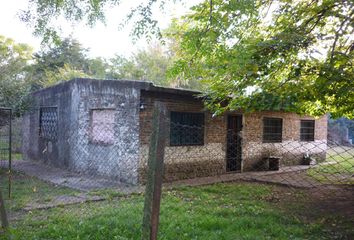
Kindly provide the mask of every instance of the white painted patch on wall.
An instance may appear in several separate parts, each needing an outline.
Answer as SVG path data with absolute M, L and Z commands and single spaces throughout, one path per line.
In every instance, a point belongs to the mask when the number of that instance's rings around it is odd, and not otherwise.
M 90 141 L 94 143 L 105 144 L 113 144 L 114 142 L 114 137 L 115 116 L 116 110 L 112 109 L 93 109 L 91 112 L 91 128 Z

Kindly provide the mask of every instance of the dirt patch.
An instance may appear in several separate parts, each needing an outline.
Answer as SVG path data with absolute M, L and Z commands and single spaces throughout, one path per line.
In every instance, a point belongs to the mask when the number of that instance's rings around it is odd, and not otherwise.
M 290 187 L 283 187 L 279 186 L 274 189 L 271 196 L 267 196 L 264 200 L 275 204 L 284 211 L 284 214 L 289 215 L 293 215 L 300 219 L 304 222 L 313 223 L 313 222 L 325 225 L 328 232 L 328 236 L 331 236 L 331 239 L 354 239 L 354 231 L 353 227 L 354 221 L 354 186 L 338 186 L 328 185 L 326 186 L 320 186 L 312 188 L 295 189 Z
M 307 192 L 311 196 L 312 200 L 311 208 L 317 211 L 322 212 L 329 213 L 342 216 L 348 219 L 350 219 L 354 222 L 354 186 L 332 186 L 331 185 L 324 187 L 320 187 Z

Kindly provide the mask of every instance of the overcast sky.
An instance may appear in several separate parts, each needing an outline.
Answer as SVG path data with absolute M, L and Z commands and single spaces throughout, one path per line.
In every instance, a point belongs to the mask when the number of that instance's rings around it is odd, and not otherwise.
M 62 20 L 57 22 L 62 26 L 64 31 L 63 36 L 67 36 L 71 35 L 78 40 L 86 48 L 90 48 L 90 55 L 93 57 L 99 56 L 104 57 L 111 57 L 115 54 L 118 54 L 128 56 L 133 52 L 147 45 L 145 40 L 140 40 L 134 44 L 129 36 L 130 28 L 125 28 L 122 30 L 118 30 L 118 26 L 122 18 L 126 15 L 130 8 L 133 1 L 122 1 L 126 3 L 118 8 L 118 7 L 110 9 L 106 12 L 107 19 L 106 26 L 100 22 L 93 28 L 86 27 L 84 24 L 79 24 L 74 26 Z M 19 43 L 26 43 L 38 50 L 40 46 L 41 39 L 35 38 L 32 34 L 32 29 L 30 28 L 24 23 L 20 21 L 17 15 L 21 9 L 26 9 L 28 0 L 0 0 L 0 34 L 13 39 Z M 166 13 L 157 13 L 161 27 L 167 27 L 172 17 L 180 16 L 187 12 L 190 6 L 201 1 L 199 0 L 186 1 L 188 2 L 185 4 L 171 4 L 166 7 Z

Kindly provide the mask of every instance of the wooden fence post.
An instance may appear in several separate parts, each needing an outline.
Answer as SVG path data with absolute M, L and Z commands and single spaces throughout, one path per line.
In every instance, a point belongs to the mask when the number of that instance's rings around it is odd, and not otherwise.
M 164 155 L 166 136 L 166 109 L 162 102 L 155 102 L 153 116 L 153 121 L 152 125 L 153 129 L 150 141 L 147 176 L 147 180 L 145 192 L 144 214 L 143 218 L 142 233 L 142 240 L 156 240 L 158 232 L 159 218 L 161 195 L 162 188 L 163 168 Z
M 3 198 L 1 188 L 0 191 L 0 210 L 1 224 L 2 228 L 6 229 L 8 226 L 8 222 L 7 218 L 6 211 L 4 203 L 4 199 Z

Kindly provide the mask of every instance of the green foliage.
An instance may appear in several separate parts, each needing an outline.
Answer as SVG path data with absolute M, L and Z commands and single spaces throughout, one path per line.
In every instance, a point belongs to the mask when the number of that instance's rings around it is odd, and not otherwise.
M 140 50 L 138 52 L 128 59 L 120 56 L 110 59 L 110 63 L 109 76 L 116 79 L 124 79 L 133 80 L 150 81 L 157 85 L 164 86 L 176 86 L 176 83 L 173 78 L 169 78 L 167 75 L 167 70 L 172 64 L 173 58 L 168 52 L 164 50 L 163 46 L 159 44 L 155 44 L 147 47 L 146 49 Z
M 69 65 L 65 63 L 63 67 L 58 69 L 54 72 L 55 71 L 49 71 L 45 70 L 44 81 L 41 82 L 41 83 L 43 87 L 48 87 L 54 85 L 63 81 L 67 81 L 76 78 L 83 78 L 88 77 L 90 76 L 86 74 L 81 70 L 77 70 L 73 68 Z
M 98 21 L 105 23 L 105 10 L 114 6 L 118 6 L 129 1 L 109 0 L 97 0 L 83 1 L 61 0 L 30 0 L 27 9 L 22 11 L 20 15 L 22 21 L 34 27 L 34 34 L 38 36 L 43 36 L 43 42 L 47 43 L 59 42 L 61 30 L 59 25 L 54 23 L 60 16 L 73 23 L 83 22 L 92 27 Z M 160 30 L 157 25 L 157 21 L 153 14 L 153 9 L 156 7 L 163 8 L 166 2 L 165 0 L 150 0 L 146 1 L 137 1 L 132 6 L 130 10 L 126 15 L 126 21 L 120 23 L 121 28 L 129 22 L 132 22 L 134 27 L 131 34 L 136 38 L 143 36 L 146 36 L 150 38 L 153 36 L 161 37 Z
M 345 115 L 349 117 L 354 117 L 354 91 L 353 70 L 354 44 L 352 36 L 354 17 L 354 5 L 352 1 L 338 1 L 334 0 L 318 1 L 290 1 L 284 0 L 272 1 L 268 0 L 264 1 L 257 0 L 249 1 L 227 1 L 217 0 L 204 2 L 194 7 L 192 13 L 174 22 L 174 32 L 171 36 L 176 38 L 179 46 L 179 59 L 171 71 L 175 76 L 182 75 L 186 78 L 195 78 L 202 79 L 206 83 L 204 91 L 207 98 L 207 105 L 216 113 L 228 110 L 242 109 L 246 111 L 267 110 L 277 110 L 294 111 L 301 114 L 305 113 L 318 116 L 330 111 L 334 117 Z
M 166 69 L 172 64 L 172 58 L 159 44 L 151 45 L 146 49 L 140 50 L 130 58 L 126 58 L 118 55 L 113 58 L 108 60 L 101 58 L 89 58 L 87 55 L 88 50 L 82 47 L 80 43 L 74 39 L 68 38 L 55 45 L 34 55 L 35 63 L 32 67 L 33 76 L 38 88 L 50 86 L 59 82 L 69 80 L 76 77 L 88 77 L 102 79 L 117 79 L 140 80 L 151 81 L 158 85 L 167 86 L 171 86 L 174 82 L 166 77 Z
M 354 3 L 350 0 L 315 0 L 311 1 L 303 0 L 296 1 L 280 0 L 233 0 L 229 1 L 215 0 L 206 0 L 192 8 L 193 13 L 175 21 L 168 37 L 173 39 L 177 58 L 169 76 L 177 86 L 189 85 L 199 87 L 199 81 L 204 84 L 204 94 L 207 98 L 207 106 L 216 113 L 228 110 L 242 109 L 246 111 L 267 110 L 277 110 L 294 111 L 301 114 L 305 113 L 318 116 L 330 111 L 334 117 L 346 116 L 354 117 L 354 95 L 353 66 L 354 44 L 352 35 L 353 29 Z M 45 0 L 41 1 L 32 0 L 28 11 L 24 11 L 21 16 L 24 21 L 33 24 L 36 34 L 44 36 L 44 41 L 58 40 L 58 28 L 53 23 L 56 18 L 63 16 L 72 22 L 85 21 L 92 26 L 97 21 L 104 21 L 104 13 L 105 7 L 121 5 L 121 1 L 111 0 L 99 0 L 79 2 L 66 0 L 58 1 Z M 158 3 L 163 8 L 166 1 L 161 0 L 139 1 L 128 14 L 127 21 L 133 21 L 133 35 L 137 37 L 154 35 L 162 36 L 151 11 Z M 148 60 L 127 75 L 140 79 L 156 75 L 147 73 L 145 67 L 156 68 Z M 130 70 L 129 66 L 135 65 L 131 60 L 123 60 L 124 68 Z M 111 72 L 111 76 L 123 76 L 121 69 L 114 71 L 115 65 Z
M 87 56 L 87 49 L 83 48 L 80 43 L 76 40 L 71 38 L 67 38 L 62 41 L 60 41 L 58 45 L 54 45 L 46 49 L 34 54 L 34 61 L 35 63 L 31 66 L 34 82 L 37 88 L 49 86 L 62 81 L 68 80 L 74 77 L 83 77 L 91 75 L 89 71 L 91 62 Z M 97 66 L 97 62 L 92 62 L 95 63 Z
M 16 43 L 13 40 L 0 35 L 0 106 L 11 107 L 15 110 L 16 113 L 21 112 L 25 108 L 28 103 L 28 99 L 26 97 L 29 92 L 30 88 L 28 81 L 30 77 L 28 73 L 28 67 L 29 63 L 32 59 L 32 49 L 29 45 Z

